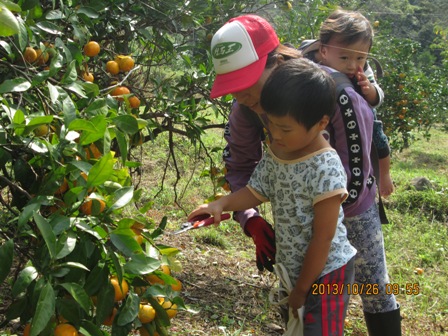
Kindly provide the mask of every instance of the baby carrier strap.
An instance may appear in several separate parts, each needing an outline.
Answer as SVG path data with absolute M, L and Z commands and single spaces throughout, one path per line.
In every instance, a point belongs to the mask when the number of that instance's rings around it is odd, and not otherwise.
M 377 150 L 372 140 L 370 156 L 375 178 L 377 184 L 378 196 L 379 203 L 378 204 L 380 218 L 382 224 L 388 224 L 389 222 L 387 218 L 381 196 L 379 192 L 379 184 L 380 180 L 379 167 L 379 160 Z M 340 97 L 344 94 L 343 91 L 345 88 L 350 87 L 354 88 L 353 84 L 345 74 L 338 72 L 332 72 L 331 75 L 335 82 L 336 86 L 337 101 L 340 108 L 342 108 L 340 101 Z M 346 100 L 351 98 L 347 95 L 345 97 Z

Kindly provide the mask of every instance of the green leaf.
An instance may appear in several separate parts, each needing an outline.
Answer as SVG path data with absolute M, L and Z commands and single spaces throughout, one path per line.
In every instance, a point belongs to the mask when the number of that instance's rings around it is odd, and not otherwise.
M 45 16 L 46 19 L 49 20 L 59 20 L 65 18 L 65 16 L 62 12 L 61 10 L 50 10 Z
M 36 26 L 42 30 L 50 34 L 57 35 L 61 35 L 62 33 L 61 28 L 54 24 L 50 22 L 46 21 L 43 21 L 36 23 Z
M 110 176 L 112 175 L 115 161 L 112 156 L 111 151 L 101 157 L 101 159 L 94 164 L 90 170 L 89 175 L 89 185 L 94 186 L 102 185 L 105 181 L 109 180 Z
M 34 214 L 34 219 L 43 237 L 48 249 L 51 258 L 54 259 L 56 256 L 56 238 L 52 230 L 52 228 L 48 221 L 44 217 L 37 213 Z
M 125 187 L 121 188 L 114 193 L 114 195 L 115 203 L 110 207 L 110 211 L 121 208 L 127 205 L 132 201 L 134 193 L 134 187 L 132 186 L 130 187 Z
M 54 104 L 58 101 L 59 95 L 59 91 L 57 86 L 55 86 L 48 82 L 47 84 L 50 95 L 50 98 L 53 104 Z
M 95 19 L 99 17 L 99 13 L 94 9 L 90 7 L 80 7 L 77 12 L 80 14 L 83 14 L 92 19 Z
M 20 6 L 11 1 L 7 0 L 2 0 L 0 3 L 1 4 L 10 10 L 10 11 L 15 12 L 21 12 L 22 10 Z
M 37 270 L 32 266 L 30 266 L 25 268 L 20 272 L 18 277 L 14 284 L 12 289 L 12 293 L 13 297 L 17 297 L 20 294 L 26 290 L 26 289 L 30 284 L 32 282 L 37 278 L 38 274 Z
M 98 132 L 97 128 L 95 126 L 91 121 L 83 119 L 75 119 L 68 125 L 68 129 L 71 131 L 81 131 L 94 132 Z
M 35 313 L 33 317 L 30 332 L 30 336 L 37 336 L 40 332 L 44 330 L 46 326 L 55 312 L 55 294 L 50 282 L 47 282 L 43 287 L 39 296 Z
M 94 132 L 83 132 L 80 139 L 79 144 L 83 146 L 87 145 L 98 140 L 105 138 L 106 136 L 107 129 L 108 125 L 108 121 L 104 115 L 98 115 L 96 116 L 90 119 L 90 120 L 95 127 L 96 131 Z
M 86 271 L 90 271 L 86 266 L 81 263 L 77 262 L 69 262 L 71 261 L 63 263 L 62 263 L 58 265 L 54 268 L 62 268 L 67 267 L 78 268 Z
M 168 316 L 165 310 L 154 297 L 145 295 L 144 296 L 153 307 L 154 308 L 156 312 L 156 316 L 160 319 L 162 324 L 165 325 L 170 325 L 169 317 Z M 153 287 L 158 287 L 156 286 L 151 286 L 150 289 Z
M 94 237 L 98 240 L 100 240 L 102 239 L 101 235 L 86 223 L 84 222 L 77 222 L 76 225 L 77 228 L 84 232 L 88 233 Z
M 39 4 L 39 1 L 37 0 L 24 0 L 22 3 L 21 7 L 23 11 L 30 10 L 32 9 Z
M 113 123 L 123 132 L 127 134 L 133 134 L 139 131 L 137 119 L 129 115 L 122 115 L 113 119 Z
M 139 310 L 140 299 L 138 295 L 134 293 L 130 293 L 127 297 L 124 306 L 120 311 L 120 313 L 117 320 L 117 325 L 122 326 L 132 322 L 137 317 Z
M 108 274 L 107 267 L 98 265 L 93 268 L 93 269 L 89 274 L 86 280 L 86 282 L 84 288 L 89 296 L 92 296 L 96 294 L 108 281 Z
M 125 230 L 119 229 L 113 231 L 110 235 L 111 241 L 116 248 L 126 256 L 129 257 L 135 256 L 135 254 L 142 254 L 143 252 L 140 246 L 134 238 L 133 230 L 127 229 Z
M 91 306 L 91 302 L 90 298 L 86 292 L 83 288 L 83 287 L 75 283 L 65 283 L 60 285 L 66 289 L 79 304 L 84 311 L 88 314 Z
M 105 99 L 97 99 L 89 105 L 85 110 L 85 113 L 89 115 L 106 114 L 107 114 L 108 110 L 107 103 Z
M 5 80 L 4 82 L 0 84 L 0 94 L 11 92 L 24 92 L 28 90 L 31 86 L 30 82 L 24 78 L 19 77 L 14 79 L 9 80 Z
M 74 82 L 77 79 L 76 62 L 74 59 L 73 61 L 71 61 L 67 67 L 66 72 L 62 79 L 61 78 L 61 83 L 66 84 Z
M 92 336 L 104 336 L 104 334 L 100 327 L 99 327 L 95 325 L 91 322 L 87 320 L 82 320 L 81 323 L 79 331 L 81 335 L 81 332 L 83 335 Z
M 122 162 L 125 163 L 127 159 L 128 153 L 128 142 L 126 137 L 121 131 L 117 130 L 116 133 L 116 139 L 117 139 L 121 155 Z
M 71 83 L 67 85 L 66 84 L 66 89 L 74 93 L 83 98 L 87 98 L 85 94 L 85 92 L 83 86 L 77 83 Z
M 76 111 L 76 106 L 72 99 L 68 96 L 63 100 L 62 105 L 63 106 L 64 122 L 67 126 L 68 125 L 77 118 Z
M 0 261 L 1 259 L 0 268 L 0 283 L 1 283 L 5 280 L 9 273 L 10 272 L 13 260 L 14 248 L 14 243 L 12 239 L 10 239 L 0 247 Z
M 20 16 L 16 18 L 19 25 L 19 31 L 16 38 L 18 44 L 21 50 L 25 50 L 25 49 L 28 44 L 28 34 L 27 27 L 25 23 L 21 17 Z
M 92 132 L 98 132 L 98 130 L 92 122 L 84 119 L 74 119 L 69 125 L 69 130 L 83 131 Z
M 143 275 L 150 273 L 156 270 L 160 267 L 161 264 L 159 260 L 150 257 L 144 256 L 145 257 L 134 258 L 125 264 L 124 268 L 127 273 L 129 273 Z
M 48 124 L 52 122 L 54 117 L 54 116 L 50 115 L 52 116 L 35 116 L 31 119 L 27 125 L 28 126 L 35 126 L 44 124 Z
M 38 202 L 33 202 L 24 207 L 21 213 L 20 213 L 18 222 L 19 228 L 23 227 L 34 214 L 40 207 L 42 205 Z
M 57 252 L 56 259 L 60 259 L 65 257 L 71 253 L 75 249 L 77 240 L 76 235 L 72 232 L 67 232 L 69 233 L 62 234 L 59 238 L 57 242 L 58 243 L 57 248 Z
M 29 302 L 25 295 L 15 300 L 8 306 L 8 308 L 5 313 L 6 320 L 11 321 L 21 316 L 23 312 L 27 309 Z
M 104 320 L 113 312 L 115 292 L 114 288 L 110 282 L 108 282 L 107 285 L 103 286 L 100 291 L 97 297 L 96 312 L 96 324 L 100 326 Z
M 58 297 L 56 300 L 56 309 L 59 315 L 70 321 L 72 323 L 76 325 L 81 322 L 81 315 L 85 315 L 79 305 L 73 298 L 68 296 Z
M 19 24 L 17 19 L 11 11 L 4 6 L 0 5 L 0 36 L 11 36 L 18 33 L 20 28 Z

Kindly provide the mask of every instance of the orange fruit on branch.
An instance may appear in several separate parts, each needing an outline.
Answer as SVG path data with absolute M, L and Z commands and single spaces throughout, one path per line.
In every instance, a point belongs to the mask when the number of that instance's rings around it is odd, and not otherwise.
M 176 283 L 177 284 L 171 284 L 171 287 L 173 291 L 181 291 L 182 289 L 182 284 L 180 280 L 179 279 L 175 279 Z
M 148 323 L 154 320 L 156 313 L 154 308 L 149 304 L 140 304 L 139 308 L 138 317 L 141 323 L 143 324 Z
M 128 99 L 128 100 L 131 107 L 132 108 L 137 108 L 140 106 L 140 102 L 141 103 L 139 98 L 135 96 L 133 96 Z
M 88 147 L 84 147 L 85 153 L 86 151 L 86 159 L 89 160 L 93 157 L 93 158 L 97 159 L 101 157 L 102 154 L 98 148 L 95 144 L 96 143 L 91 143 Z
M 80 206 L 80 210 L 83 214 L 88 215 L 98 215 L 104 211 L 105 207 L 105 203 L 103 200 L 94 198 L 89 198 Z
M 144 239 L 142 235 L 135 235 L 134 238 L 139 245 L 141 245 L 143 243 Z
M 164 285 L 165 283 L 165 281 L 161 279 L 161 278 L 154 274 L 150 274 L 146 276 L 146 279 L 150 284 L 154 285 L 155 284 L 159 284 Z
M 35 49 L 31 47 L 27 47 L 25 50 L 24 55 L 23 53 L 24 58 L 27 62 L 32 63 L 36 61 L 37 57 L 37 53 Z
M 94 81 L 94 77 L 92 73 L 84 72 L 82 76 L 84 80 L 88 82 L 92 82 Z
M 171 275 L 171 271 L 169 266 L 165 264 L 162 264 L 160 267 L 161 270 L 164 274 Z
M 116 61 L 111 60 L 106 63 L 106 71 L 113 75 L 117 75 L 118 74 L 120 70 L 119 65 Z
M 26 324 L 26 325 L 23 332 L 23 336 L 29 336 L 30 333 L 31 323 L 30 323 Z
M 120 71 L 123 72 L 127 72 L 131 70 L 134 67 L 135 63 L 134 59 L 132 57 L 128 56 L 119 55 L 118 57 L 117 55 L 117 59 Z
M 129 290 L 129 287 L 127 282 L 125 281 L 127 280 L 122 279 L 121 286 L 120 288 L 120 285 L 116 276 L 112 276 L 114 277 L 111 277 L 110 281 L 114 288 L 115 293 L 114 300 L 115 302 L 123 300 L 126 296 Z
M 143 327 L 142 327 L 138 329 L 140 336 L 150 336 L 149 332 Z M 159 336 L 159 333 L 157 331 L 153 331 L 155 332 L 151 335 L 154 336 Z
M 123 98 L 121 96 L 126 94 L 130 94 L 130 90 L 127 87 L 123 86 L 118 86 L 111 91 L 111 95 L 115 97 L 117 100 L 122 101 L 123 101 Z
M 57 325 L 54 331 L 54 336 L 77 336 L 79 335 L 76 328 L 69 324 L 65 323 Z
M 141 146 L 143 144 L 144 140 L 144 136 L 142 132 L 140 131 L 131 136 L 131 144 L 134 146 Z
M 114 307 L 112 313 L 107 317 L 103 323 L 103 325 L 110 326 L 112 326 L 114 320 L 117 313 L 117 308 Z
M 44 65 L 48 62 L 49 58 L 49 54 L 45 51 L 44 53 L 41 49 L 37 49 L 36 51 L 37 57 L 35 62 L 39 65 Z
M 60 196 L 65 193 L 68 189 L 69 187 L 67 179 L 64 176 L 64 179 L 62 183 L 55 193 L 56 195 Z
M 44 124 L 40 125 L 33 130 L 33 133 L 38 137 L 46 136 L 48 133 L 50 129 L 48 125 Z
M 89 41 L 86 45 L 85 44 L 83 49 L 86 56 L 93 57 L 99 54 L 100 50 L 100 46 L 97 42 L 93 41 Z
M 174 318 L 177 314 L 177 305 L 166 299 L 162 297 L 159 297 L 158 299 L 159 303 L 165 310 L 167 314 L 170 319 Z

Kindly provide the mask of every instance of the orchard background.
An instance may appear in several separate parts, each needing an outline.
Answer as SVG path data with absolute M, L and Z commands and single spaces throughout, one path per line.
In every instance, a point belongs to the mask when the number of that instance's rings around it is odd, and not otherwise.
M 231 103 L 230 96 L 211 101 L 209 93 L 214 76 L 209 55 L 210 42 L 214 32 L 231 17 L 246 13 L 256 13 L 265 17 L 275 26 L 281 40 L 298 46 L 302 40 L 316 37 L 322 20 L 337 6 L 361 11 L 373 23 L 376 33 L 372 54 L 383 64 L 384 76 L 378 79 L 388 97 L 379 112 L 394 150 L 398 152 L 412 145 L 418 133 L 428 138 L 434 125 L 447 128 L 448 80 L 447 1 L 401 0 L 381 1 L 275 1 L 125 1 L 10 1 L 0 0 L 0 217 L 0 281 L 9 292 L 11 298 L 0 327 L 18 319 L 30 335 L 50 335 L 58 325 L 60 335 L 68 335 L 73 327 L 84 335 L 127 335 L 137 331 L 142 335 L 165 335 L 178 310 L 185 310 L 180 281 L 170 272 L 180 269 L 177 248 L 161 242 L 169 217 L 150 217 L 156 198 L 147 197 L 141 181 L 155 178 L 141 166 L 146 157 L 141 146 L 165 135 L 163 174 L 157 177 L 162 187 L 167 174 L 174 174 L 172 201 L 178 203 L 183 183 L 191 174 L 178 161 L 183 159 L 175 145 L 180 141 L 191 144 L 191 156 L 207 166 L 201 175 L 210 177 L 213 198 L 223 185 L 219 147 L 203 141 L 206 130 L 223 128 Z

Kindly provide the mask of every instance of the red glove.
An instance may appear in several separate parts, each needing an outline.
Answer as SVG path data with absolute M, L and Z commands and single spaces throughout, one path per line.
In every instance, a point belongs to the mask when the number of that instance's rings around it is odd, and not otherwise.
M 246 222 L 245 229 L 246 234 L 251 236 L 256 246 L 256 257 L 257 267 L 261 272 L 265 267 L 268 271 L 273 272 L 273 264 L 275 264 L 275 255 L 276 251 L 275 242 L 275 234 L 272 226 L 261 217 L 252 217 Z

